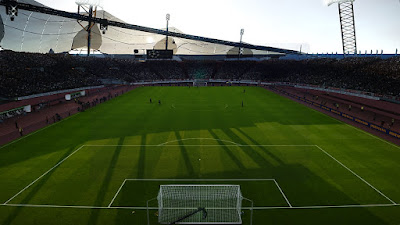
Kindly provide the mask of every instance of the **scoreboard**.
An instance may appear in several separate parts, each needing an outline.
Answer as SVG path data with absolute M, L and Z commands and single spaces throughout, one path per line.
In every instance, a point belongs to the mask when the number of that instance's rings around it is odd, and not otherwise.
M 173 50 L 160 50 L 150 49 L 152 50 L 147 50 L 147 59 L 172 59 L 173 57 Z

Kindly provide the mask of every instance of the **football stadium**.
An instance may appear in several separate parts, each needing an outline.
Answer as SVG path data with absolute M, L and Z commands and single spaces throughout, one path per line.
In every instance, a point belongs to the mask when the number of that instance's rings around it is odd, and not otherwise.
M 359 15 L 357 11 L 359 5 L 372 3 L 350 0 L 332 0 L 325 3 L 340 17 L 333 18 L 341 29 L 336 31 L 341 39 L 334 39 L 342 46 L 333 53 L 312 53 L 296 47 L 244 43 L 244 29 L 240 29 L 240 42 L 189 34 L 169 25 L 171 14 L 166 15 L 167 26 L 161 29 L 129 23 L 108 12 L 102 0 L 78 0 L 71 3 L 78 9 L 74 12 L 47 5 L 44 1 L 22 0 L 0 0 L 0 225 L 58 224 L 62 225 L 93 224 L 121 225 L 130 224 L 152 225 L 161 224 L 231 224 L 258 225 L 265 224 L 400 225 L 400 57 L 394 44 L 392 52 L 358 50 L 357 43 L 363 43 L 363 35 L 356 36 Z M 392 1 L 394 7 L 400 12 L 400 2 Z

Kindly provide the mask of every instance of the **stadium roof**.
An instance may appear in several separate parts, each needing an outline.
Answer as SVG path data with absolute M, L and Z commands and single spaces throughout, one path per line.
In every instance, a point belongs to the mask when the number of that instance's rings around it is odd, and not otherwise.
M 34 12 L 24 10 L 20 10 L 18 15 L 12 22 L 4 10 L 0 10 L 0 45 L 5 49 L 24 52 L 37 52 L 44 53 L 49 52 L 51 48 L 55 53 L 66 52 L 73 50 L 78 50 L 87 49 L 87 34 L 83 27 L 78 24 L 76 20 Z M 165 36 L 115 27 L 109 27 L 107 32 L 104 34 L 100 31 L 100 27 L 97 23 L 92 30 L 92 48 L 106 54 L 134 54 L 134 49 L 143 54 L 145 49 L 165 49 Z M 222 45 L 169 37 L 169 49 L 174 50 L 174 54 L 187 55 L 215 55 L 238 54 L 239 49 L 228 46 Z M 97 17 L 120 22 L 124 22 L 113 15 L 105 11 L 97 11 Z M 273 53 L 271 52 L 245 49 L 246 54 L 256 54 L 265 55 Z M 19 2 L 42 6 L 42 4 L 32 0 L 21 0 Z M 173 32 L 184 33 L 178 29 L 173 27 L 168 30 Z M 85 22 L 82 25 L 87 26 Z

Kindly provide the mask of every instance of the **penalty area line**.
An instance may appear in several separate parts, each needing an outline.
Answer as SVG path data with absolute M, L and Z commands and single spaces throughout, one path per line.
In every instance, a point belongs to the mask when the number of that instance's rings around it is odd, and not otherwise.
M 313 206 L 296 206 L 292 207 L 286 206 L 281 206 L 259 207 L 244 207 L 241 209 L 248 210 L 263 210 L 286 209 L 318 209 L 341 208 L 367 208 L 390 207 L 396 207 L 400 206 L 399 204 L 368 204 L 364 205 L 335 205 Z M 141 206 L 135 207 L 134 206 L 130 207 L 122 207 L 115 206 L 111 207 L 93 206 L 83 206 L 75 205 L 77 206 L 69 205 L 47 205 L 25 204 L 1 204 L 0 206 L 7 207 L 15 207 L 38 208 L 59 208 L 82 209 L 111 209 L 142 210 L 146 210 L 148 209 L 157 211 L 158 207 L 149 207 L 149 208 Z
M 5 202 L 4 205 L 6 205 L 15 198 L 23 192 L 34 184 L 39 180 L 45 176 L 50 172 L 60 165 L 70 157 L 73 155 L 85 146 L 86 145 L 83 145 L 69 155 L 55 165 L 51 168 L 36 179 L 24 188 L 21 190 L 16 194 Z
M 164 146 L 169 143 L 173 143 L 178 142 L 190 140 L 211 140 L 215 141 L 231 143 L 231 144 L 239 146 L 243 146 L 240 144 L 232 141 L 219 139 L 211 138 L 184 138 L 186 139 L 181 139 L 169 141 L 159 144 L 159 146 Z M 169 146 L 168 144 L 167 146 Z
M 375 187 L 368 182 L 356 173 L 346 166 L 341 162 L 330 154 L 323 149 L 317 145 L 314 146 L 317 147 L 319 149 L 329 157 L 335 161 L 347 170 L 358 178 L 374 190 L 378 193 L 383 197 L 392 203 L 392 205 L 397 205 L 397 203 L 392 200 Z
M 28 204 L 2 204 L 0 206 L 13 207 L 18 207 L 37 208 L 62 208 L 81 209 L 128 209 L 145 210 L 148 208 L 144 207 L 110 207 L 98 206 L 94 206 L 74 205 L 46 205 Z M 158 208 L 153 208 L 156 209 Z
M 339 208 L 369 208 L 388 207 L 397 207 L 400 205 L 398 204 L 367 204 L 365 205 L 334 205 L 314 206 L 304 206 L 284 207 L 255 207 L 252 209 L 257 210 L 261 210 L 280 209 L 320 209 Z M 249 208 L 243 208 L 246 209 L 251 209 Z
M 348 123 L 344 121 L 342 121 L 332 116 L 333 115 L 326 114 L 316 109 L 309 107 L 309 105 L 303 105 L 316 112 L 334 120 L 349 127 L 367 135 L 372 137 L 373 138 L 390 145 L 393 147 L 400 149 L 400 146 L 399 146 L 384 139 L 374 135 L 362 129 Z M 289 96 L 284 95 L 280 95 L 280 93 L 275 93 L 277 92 L 271 91 L 274 93 L 291 100 L 300 104 L 302 103 L 296 101 Z
M 220 146 L 231 147 L 315 147 L 315 145 L 241 145 L 237 144 L 227 145 L 181 145 L 177 144 L 179 145 L 85 145 L 85 147 L 180 147 L 184 146 L 193 147 L 216 147 Z

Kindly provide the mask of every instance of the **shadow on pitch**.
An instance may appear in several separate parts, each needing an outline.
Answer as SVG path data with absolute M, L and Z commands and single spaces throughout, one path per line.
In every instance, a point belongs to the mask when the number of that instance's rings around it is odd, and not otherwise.
M 202 178 L 207 179 L 265 179 L 275 178 L 292 205 L 296 207 L 302 206 L 335 205 L 339 205 L 360 204 L 344 193 L 335 186 L 329 183 L 302 165 L 295 164 L 293 165 L 280 165 L 275 167 L 271 167 L 269 172 L 265 168 L 259 169 L 248 169 L 244 172 L 239 170 L 202 174 Z M 254 211 L 253 224 L 263 224 L 267 221 L 272 224 L 342 224 L 346 225 L 361 224 L 387 224 L 384 220 L 370 212 L 369 208 L 325 209 L 287 209 L 259 210 Z M 277 197 L 280 202 L 279 206 L 286 206 L 284 197 L 276 190 L 277 196 L 271 196 L 269 191 L 262 185 L 258 182 L 252 181 L 206 182 L 198 182 L 192 181 L 185 184 L 213 184 L 241 185 L 241 191 L 244 197 L 254 200 L 255 207 L 275 206 L 277 205 L 269 205 L 268 202 L 276 202 Z M 159 182 L 147 182 L 147 184 L 140 183 L 127 185 L 125 190 L 121 190 L 122 198 L 126 200 L 122 205 L 115 204 L 115 206 L 146 206 L 146 200 L 152 199 L 158 195 L 159 185 L 176 184 L 184 184 L 184 183 L 176 181 L 161 181 Z M 119 210 L 115 219 L 117 224 L 137 224 L 134 222 L 146 222 L 146 217 L 144 211 L 138 210 L 134 213 L 131 211 Z M 157 224 L 156 210 L 152 210 L 150 214 L 150 220 Z M 249 215 L 249 211 L 244 210 L 243 224 L 248 224 Z M 193 176 L 180 176 L 178 177 L 169 177 L 169 179 L 193 179 Z M 154 201 L 151 207 L 157 207 L 157 201 Z M 244 207 L 250 206 L 244 202 Z M 195 174 L 196 178 L 201 174 Z
M 262 168 L 269 167 L 270 162 L 269 162 L 260 154 L 256 151 L 255 150 L 254 152 L 252 148 L 245 148 L 247 149 L 242 149 L 245 154 L 246 154 L 256 162 L 259 167 Z M 223 129 L 222 131 L 233 140 L 236 142 L 241 143 L 246 143 L 230 129 Z M 265 147 L 259 147 L 273 159 L 281 165 L 284 165 L 284 162 L 269 151 L 267 151 Z M 245 135 L 248 139 L 252 141 L 254 145 L 259 145 L 256 141 L 247 135 Z
M 277 162 L 282 165 L 284 164 L 284 162 L 269 151 L 267 151 L 266 147 L 260 145 L 263 145 L 261 144 L 254 139 L 249 135 L 246 133 L 240 128 L 233 128 L 235 129 L 239 132 L 249 140 L 250 140 L 253 145 L 259 145 L 257 146 L 261 149 L 272 158 Z M 232 134 L 234 134 L 230 137 L 235 136 L 238 138 L 240 138 L 235 134 L 229 129 L 226 133 L 227 133 L 227 135 Z M 259 153 L 258 155 L 257 153 L 257 157 L 260 157 Z
M 99 191 L 98 192 L 97 197 L 94 204 L 95 206 L 99 206 L 102 205 L 109 190 L 108 190 L 111 183 L 112 176 L 115 171 L 114 169 L 117 163 L 119 156 L 121 152 L 122 146 L 120 146 L 124 144 L 125 137 L 121 137 L 119 140 L 118 145 L 115 150 L 112 158 L 110 161 L 107 171 L 107 173 L 101 185 L 101 187 Z M 97 224 L 98 219 L 100 211 L 98 210 L 92 210 L 89 217 L 88 224 Z
M 208 103 L 200 102 L 188 103 L 187 108 L 177 108 L 172 111 L 168 109 L 170 103 L 159 105 L 147 103 L 148 99 L 142 100 L 147 104 L 140 107 L 126 107 L 119 111 L 118 105 L 111 101 L 99 108 L 93 108 L 68 121 L 59 124 L 21 142 L 29 143 L 29 147 L 25 148 L 18 148 L 18 151 L 0 151 L 0 167 L 4 167 L 33 158 L 63 149 L 66 147 L 71 146 L 71 142 L 78 143 L 95 140 L 101 140 L 132 136 L 137 136 L 151 133 L 153 134 L 174 131 L 226 129 L 234 127 L 255 127 L 255 123 L 277 123 L 283 125 L 309 125 L 332 124 L 340 124 L 340 122 L 300 105 L 289 104 L 287 107 L 280 102 L 285 98 L 277 97 L 277 99 L 268 97 L 267 91 L 261 100 L 270 101 L 269 105 L 245 105 L 244 110 L 239 106 L 241 101 L 227 98 L 224 103 L 219 103 L 222 109 L 213 108 L 211 112 L 191 112 L 186 109 L 193 105 L 200 108 L 205 107 L 209 109 L 211 104 L 217 104 L 210 98 Z M 47 139 L 58 140 L 47 142 L 45 148 L 43 145 L 43 139 L 45 135 Z M 65 136 L 67 131 L 69 139 L 60 139 L 59 137 Z M 229 105 L 229 111 L 223 109 L 225 104 Z M 63 129 L 57 129 L 62 125 Z M 180 101 L 179 98 L 173 101 Z M 255 104 L 260 101 L 254 101 Z M 293 132 L 290 130 L 284 132 Z M 231 103 L 235 101 L 235 105 Z
M 141 144 L 142 146 L 140 148 L 138 164 L 137 177 L 137 178 L 141 179 L 144 178 L 145 173 L 145 169 L 146 151 L 146 141 L 147 135 L 145 134 L 143 134 L 141 138 Z
M 195 175 L 195 171 L 193 167 L 192 163 L 189 157 L 188 152 L 186 148 L 178 131 L 175 131 L 175 133 L 177 140 L 179 140 L 178 142 L 182 157 L 186 167 L 187 171 L 189 175 L 189 176 L 194 177 Z
M 212 130 L 210 130 L 212 129 L 208 130 L 212 137 L 217 140 L 218 144 L 222 146 L 221 147 L 224 151 L 229 157 L 236 165 L 239 169 L 239 173 L 243 172 L 246 168 L 245 167 L 242 163 L 239 158 L 236 157 L 230 149 L 226 146 L 224 142 L 220 141 L 220 139 L 216 133 Z
M 257 123 L 276 123 L 282 125 L 305 125 L 342 124 L 335 120 L 297 103 L 291 103 L 291 101 L 277 95 L 276 98 L 271 98 L 266 90 L 261 99 L 254 97 L 253 101 L 246 103 L 244 108 L 240 107 L 241 99 L 230 98 L 228 96 L 220 102 L 209 96 L 206 102 L 202 101 L 196 102 L 196 99 L 190 99 L 193 101 L 188 102 L 188 88 L 186 92 L 182 91 L 182 96 L 175 96 L 171 99 L 168 99 L 168 95 L 158 97 L 165 98 L 162 105 L 157 105 L 148 103 L 148 99 L 139 98 L 141 104 L 140 108 L 134 107 L 130 108 L 126 108 L 123 112 L 118 114 L 119 118 L 107 120 L 102 119 L 102 123 L 95 123 L 96 130 L 103 131 L 96 134 L 97 139 L 109 139 L 114 137 L 127 136 L 137 136 L 148 133 L 159 133 L 175 131 L 200 130 L 225 129 L 235 127 L 255 127 Z M 171 104 L 182 102 L 182 106 L 171 109 Z M 110 104 L 103 108 L 111 108 L 116 105 Z M 103 113 L 98 113 L 98 117 L 102 118 Z M 228 111 L 225 109 L 224 105 L 229 105 Z M 282 101 L 287 101 L 287 104 L 283 104 Z M 199 109 L 194 111 L 192 108 Z M 90 109 L 87 113 L 91 113 Z
M 56 167 L 43 177 L 36 182 L 33 186 L 25 190 L 29 192 L 29 194 L 18 204 L 29 204 L 30 200 L 37 194 L 50 178 L 51 176 L 60 167 Z M 24 207 L 18 207 L 10 214 L 4 222 L 3 224 L 6 225 L 12 224 L 12 223 L 20 213 L 23 208 Z M 63 160 L 78 148 L 75 145 L 74 147 L 69 148 L 69 150 L 63 154 L 60 158 L 54 165 L 55 165 L 62 161 Z

